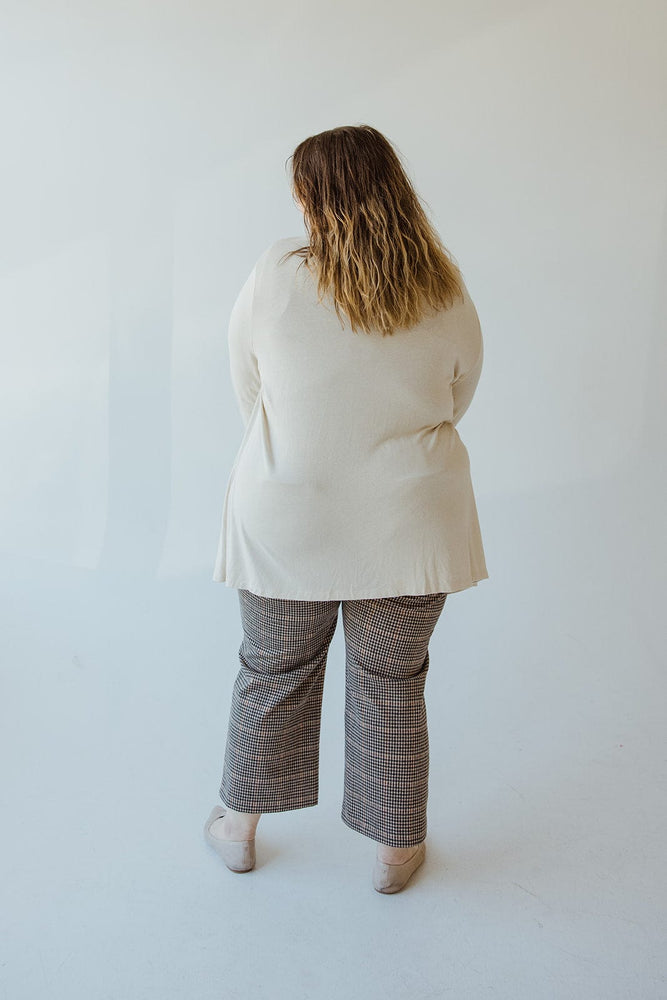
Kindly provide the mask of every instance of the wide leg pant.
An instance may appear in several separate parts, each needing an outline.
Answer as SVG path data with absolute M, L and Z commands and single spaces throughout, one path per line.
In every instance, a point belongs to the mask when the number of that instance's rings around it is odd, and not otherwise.
M 339 604 L 342 608 L 346 655 L 344 788 L 341 817 L 346 825 L 379 843 L 399 847 L 416 845 L 426 838 L 429 761 L 429 743 L 424 689 L 429 663 L 429 643 L 448 594 L 408 595 L 380 599 L 311 601 L 261 597 L 247 590 L 238 590 L 244 636 L 239 651 L 241 666 L 234 684 L 220 791 L 222 803 L 241 812 L 278 812 L 317 805 L 318 799 L 320 725 L 324 677 L 329 647 L 337 625 Z

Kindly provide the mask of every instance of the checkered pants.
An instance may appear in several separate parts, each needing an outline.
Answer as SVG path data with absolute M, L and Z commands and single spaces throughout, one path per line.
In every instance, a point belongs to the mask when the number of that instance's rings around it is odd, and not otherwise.
M 220 793 L 224 805 L 241 812 L 277 812 L 313 806 L 318 802 L 319 749 L 322 696 L 328 650 L 337 625 L 341 602 L 346 654 L 344 790 L 341 817 L 346 825 L 379 843 L 399 847 L 416 845 L 426 838 L 429 759 L 429 743 L 424 689 L 429 663 L 429 642 L 448 594 L 440 593 L 373 599 L 313 601 L 261 597 L 247 590 L 238 590 L 244 635 L 239 652 L 241 666 L 234 684 Z

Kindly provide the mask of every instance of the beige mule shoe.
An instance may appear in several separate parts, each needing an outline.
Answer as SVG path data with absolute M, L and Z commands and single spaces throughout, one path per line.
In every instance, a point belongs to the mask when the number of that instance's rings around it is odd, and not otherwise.
M 425 842 L 422 842 L 413 856 L 403 863 L 397 864 L 383 863 L 376 859 L 373 875 L 373 886 L 379 893 L 393 893 L 403 889 L 412 875 L 423 862 L 425 857 Z
M 204 835 L 206 840 L 222 858 L 228 868 L 235 872 L 246 872 L 251 870 L 255 867 L 256 859 L 255 838 L 245 841 L 227 841 L 215 836 L 210 829 L 215 820 L 223 817 L 226 813 L 226 808 L 216 804 L 211 811 L 204 826 Z

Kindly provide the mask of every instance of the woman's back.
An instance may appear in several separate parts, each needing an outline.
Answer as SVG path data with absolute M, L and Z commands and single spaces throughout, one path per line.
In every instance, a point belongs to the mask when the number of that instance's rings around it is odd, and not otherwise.
M 227 486 L 214 580 L 264 596 L 314 600 L 367 598 L 463 590 L 488 577 L 470 474 L 468 454 L 455 427 L 472 399 L 482 369 L 483 343 L 477 312 L 467 291 L 448 308 L 430 312 L 415 326 L 390 334 L 356 332 L 336 315 L 332 297 L 319 301 L 314 276 L 298 257 L 284 255 L 302 244 L 302 237 L 291 237 L 275 242 L 261 255 L 239 295 L 230 319 L 229 342 L 232 380 L 246 428 Z

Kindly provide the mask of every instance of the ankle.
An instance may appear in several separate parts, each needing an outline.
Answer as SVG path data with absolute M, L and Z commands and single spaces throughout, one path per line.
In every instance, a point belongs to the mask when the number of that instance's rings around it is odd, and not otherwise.
M 240 840 L 245 839 L 252 839 L 255 835 L 261 813 L 244 813 L 227 807 L 225 817 L 225 827 L 230 835 Z
M 414 856 L 420 845 L 415 845 L 404 847 L 395 847 L 378 843 L 376 853 L 377 860 L 382 863 L 391 864 L 402 864 Z

